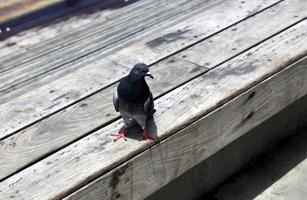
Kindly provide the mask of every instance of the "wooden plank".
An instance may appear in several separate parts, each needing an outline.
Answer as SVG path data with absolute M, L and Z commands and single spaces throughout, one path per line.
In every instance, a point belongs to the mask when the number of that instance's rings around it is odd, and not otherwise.
M 101 31 L 93 36 L 78 41 L 66 46 L 61 45 L 61 48 L 56 51 L 53 51 L 44 56 L 39 57 L 30 62 L 26 62 L 19 64 L 8 65 L 4 62 L 2 65 L 3 70 L 0 77 L 0 93 L 6 93 L 10 90 L 14 90 L 28 82 L 36 83 L 37 80 L 47 77 L 51 80 L 50 75 L 58 71 L 69 71 L 77 69 L 76 66 L 82 67 L 83 66 L 73 64 L 78 58 L 82 58 L 93 53 L 99 54 L 99 56 L 104 56 L 108 53 L 110 53 L 116 49 L 125 47 L 124 44 L 129 43 L 137 36 L 138 37 L 153 31 L 162 24 L 175 21 L 183 17 L 194 13 L 201 8 L 208 6 L 206 1 L 200 0 L 194 1 L 182 0 L 172 3 L 164 1 L 162 6 L 151 10 L 139 13 L 141 16 L 131 19 L 127 19 L 122 23 L 111 24 L 113 28 L 102 27 Z M 10 60 L 15 61 L 11 57 Z
M 113 121 L 119 118 L 119 114 L 115 112 L 111 99 L 114 91 L 116 90 L 117 84 L 111 86 L 95 95 L 88 98 L 30 127 L 17 134 L 16 134 L 1 141 L 0 150 L 0 164 L 1 168 L 0 175 L 0 180 L 6 177 L 43 157 L 72 142 L 98 127 L 108 123 L 109 121 Z M 196 76 L 207 71 L 209 69 L 178 59 L 170 58 L 152 67 L 150 71 L 154 74 L 155 80 L 147 80 L 155 97 L 159 96 L 184 83 L 192 79 Z
M 122 8 L 116 12 L 109 14 L 111 15 L 104 16 L 96 15 L 89 19 L 81 26 L 74 25 L 70 22 L 59 23 L 64 26 L 71 26 L 75 28 L 67 32 L 61 32 L 51 38 L 45 39 L 34 45 L 28 46 L 30 51 L 23 51 L 15 52 L 8 56 L 0 58 L 0 63 L 4 65 L 3 68 L 7 69 L 7 68 L 27 62 L 46 54 L 61 48 L 65 46 L 74 44 L 80 42 L 85 43 L 87 39 L 92 40 L 99 38 L 99 34 L 103 33 L 106 31 L 110 31 L 109 29 L 118 29 L 132 22 L 138 21 L 138 20 L 142 22 L 142 15 L 147 14 L 152 15 L 150 14 L 158 13 L 163 10 L 180 4 L 187 1 L 183 0 L 180 0 L 176 3 L 168 1 L 163 1 L 159 0 L 155 1 L 151 0 L 146 0 L 144 1 L 139 1 L 126 7 Z M 187 6 L 196 5 L 194 4 L 188 3 Z M 57 30 L 61 27 L 56 26 Z M 93 22 L 89 22 L 90 19 Z M 11 60 L 12 57 L 15 60 Z M 99 11 L 99 13 L 103 11 Z
M 307 17 L 306 11 L 307 9 L 307 5 L 305 1 L 298 0 L 284 1 L 265 11 L 253 17 L 249 20 L 246 20 L 234 26 L 221 34 L 214 35 L 214 36 L 196 45 L 195 45 L 181 53 L 178 54 L 178 56 L 182 57 L 194 63 L 210 68 L 223 61 L 227 58 L 227 54 L 217 52 L 215 48 L 216 41 L 222 41 L 226 38 L 232 42 L 225 42 L 223 48 L 224 52 L 226 49 L 236 54 L 242 51 L 238 46 L 247 46 L 246 42 L 250 43 L 257 44 L 260 40 L 268 37 L 266 31 L 273 35 L 299 21 Z M 264 21 L 266 22 L 266 26 L 262 26 Z M 217 54 L 220 56 L 211 56 Z M 245 36 L 244 40 L 240 39 Z M 234 43 L 237 46 L 233 46 Z
M 188 47 L 202 41 L 208 37 L 214 36 L 216 32 L 214 31 L 220 31 L 246 19 L 237 20 L 248 13 L 247 17 L 262 13 L 258 8 L 265 8 L 261 4 L 265 2 L 247 1 L 224 1 L 222 5 L 216 6 L 204 11 L 201 13 L 174 26 L 169 28 L 166 33 L 161 34 L 159 37 L 152 37 L 147 39 L 146 42 L 142 41 L 134 45 L 133 48 L 126 48 L 119 52 L 112 55 L 112 59 L 123 65 L 131 65 L 137 62 L 153 63 L 161 58 L 160 55 L 165 52 L 176 53 L 181 49 Z M 271 4 L 273 8 L 281 2 L 274 2 L 277 4 Z M 250 2 L 250 5 L 245 4 Z M 230 19 L 225 19 L 224 17 L 228 18 Z M 224 18 L 224 20 L 220 19 Z
M 85 17 L 79 18 L 74 17 L 67 21 L 58 23 L 54 25 L 49 25 L 41 30 L 34 29 L 34 36 L 27 38 L 27 36 L 15 39 L 10 37 L 7 42 L 1 45 L 10 46 L 3 48 L 0 52 L 2 60 L 0 71 L 7 70 L 6 65 L 10 67 L 19 67 L 19 65 L 27 63 L 36 58 L 46 54 L 73 43 L 77 43 L 81 39 L 86 40 L 86 38 L 97 34 L 101 34 L 101 30 L 108 32 L 116 27 L 120 27 L 128 21 L 134 18 L 140 18 L 144 11 L 144 9 L 147 10 L 158 8 L 164 5 L 159 1 L 150 2 L 146 1 L 141 1 L 146 3 L 138 4 L 138 6 L 128 6 L 115 13 L 111 12 L 99 12 L 99 14 L 93 14 Z M 2 91 L 2 94 L 0 98 L 0 103 L 6 102 L 11 99 L 17 96 L 25 93 L 64 75 L 83 66 L 71 65 L 71 68 L 63 67 L 57 70 L 48 71 L 45 67 L 46 72 L 43 77 L 35 77 L 34 79 L 32 74 L 30 79 L 23 82 L 20 78 L 21 84 L 15 84 L 9 85 L 10 89 Z M 125 36 L 124 39 L 121 37 L 121 33 L 113 33 L 120 36 L 114 38 L 118 40 L 128 41 L 135 37 L 132 35 Z M 103 48 L 106 50 L 116 50 L 120 45 L 118 44 Z M 25 76 L 29 75 L 30 70 L 23 70 Z M 39 69 L 44 69 L 44 65 L 36 67 Z M 144 28 L 143 32 L 148 32 L 149 30 Z M 127 44 L 124 41 L 123 47 Z M 106 41 L 105 37 L 102 41 Z M 4 56 L 6 54 L 9 56 Z
M 177 54 L 178 56 L 195 63 L 211 68 L 228 59 L 230 54 L 235 55 L 256 44 L 281 31 L 307 17 L 305 10 L 307 9 L 307 4 L 301 0 L 295 0 L 293 1 L 284 1 L 252 17 L 237 24 L 218 34 L 216 34 L 184 51 Z M 153 49 L 148 47 L 147 44 L 140 42 L 133 48 L 124 49 L 113 56 L 112 59 L 123 65 L 131 65 L 134 63 L 144 61 L 149 63 L 153 61 L 155 55 L 158 56 L 160 51 L 164 49 L 169 49 L 167 42 L 163 42 Z M 195 31 L 192 33 L 185 33 L 180 36 L 186 38 L 199 37 L 200 35 Z M 184 29 L 183 27 L 187 29 L 191 29 L 189 23 L 184 24 L 181 29 L 177 27 L 173 29 L 173 33 L 176 33 L 176 28 L 180 30 Z M 176 46 L 182 41 L 172 41 L 172 45 Z M 268 23 L 265 27 L 261 22 L 265 21 Z M 163 37 L 151 41 L 163 40 Z M 202 23 L 203 19 L 200 19 L 198 23 Z M 153 55 L 152 58 L 146 55 Z M 216 44 L 221 47 L 216 48 Z M 228 38 L 227 42 L 224 38 Z M 223 53 L 220 52 L 222 48 Z M 294 4 L 298 6 L 293 6 Z M 130 56 L 132 54 L 135 56 Z
M 32 163 L 51 152 L 55 151 L 59 148 L 66 145 L 96 128 L 110 121 L 114 121 L 118 116 L 114 111 L 110 101 L 112 91 L 115 91 L 113 86 L 85 100 L 78 103 L 74 106 L 52 116 L 20 132 L 3 140 L 3 144 L 0 148 L 0 164 L 2 167 L 0 174 L 1 179 Z M 281 30 L 286 24 L 282 26 L 277 23 L 277 19 L 270 21 L 272 15 L 270 10 L 267 10 L 239 24 L 238 28 L 246 27 L 246 34 L 241 33 L 233 35 L 233 40 L 229 40 L 225 41 L 225 36 L 230 37 L 232 27 L 212 37 L 215 38 L 210 52 L 210 56 L 204 55 L 206 62 L 210 62 L 212 67 L 235 56 L 237 52 L 246 50 L 260 41 Z M 149 83 L 153 90 L 154 96 L 158 96 L 181 84 L 195 76 L 202 74 L 204 71 L 188 63 L 182 62 L 175 59 L 174 62 L 164 61 L 153 66 L 151 70 L 159 78 Z M 275 10 L 279 13 L 279 21 L 289 22 L 287 20 L 291 14 L 297 10 L 292 11 L 289 7 L 294 7 L 288 3 L 284 3 Z M 255 32 L 259 29 L 263 30 L 261 35 L 259 31 L 251 40 L 250 33 L 253 29 Z M 263 28 L 260 22 L 266 21 L 266 26 Z M 185 73 L 186 77 L 177 77 Z M 80 105 L 89 105 L 80 109 Z M 236 53 L 231 49 L 235 47 L 237 51 Z M 166 76 L 161 80 L 160 76 Z M 235 41 L 243 41 L 239 43 Z M 217 56 L 220 60 L 216 60 Z M 56 129 L 49 127 L 57 127 Z M 275 26 L 275 29 L 270 28 Z M 175 54 L 174 58 L 178 57 Z
M 3 66 L 1 72 L 3 69 L 7 70 L 22 64 L 30 61 L 43 55 L 56 52 L 56 50 L 60 50 L 64 47 L 68 46 L 72 46 L 76 48 L 82 49 L 82 47 L 86 47 L 85 44 L 92 44 L 92 41 L 98 42 L 98 45 L 106 39 L 106 37 L 111 37 L 113 33 L 119 34 L 118 31 L 127 31 L 124 29 L 130 29 L 130 33 L 132 31 L 128 24 L 134 25 L 136 29 L 139 25 L 147 26 L 143 23 L 150 17 L 152 18 L 149 22 L 157 19 L 157 13 L 162 13 L 168 11 L 171 13 L 167 13 L 169 17 L 173 17 L 171 14 L 174 12 L 178 11 L 178 9 L 174 9 L 170 10 L 170 8 L 174 8 L 174 6 L 184 4 L 187 0 L 181 0 L 177 3 L 171 3 L 168 1 L 158 1 L 146 4 L 138 9 L 134 9 L 127 14 L 124 9 L 120 16 L 116 15 L 114 16 L 110 16 L 109 21 L 103 18 L 98 21 L 94 24 L 90 24 L 86 26 L 77 28 L 76 30 L 72 30 L 68 32 L 64 33 L 57 37 L 53 38 L 49 40 L 43 41 L 36 45 L 29 47 L 30 51 L 24 52 L 24 55 L 20 55 L 21 52 L 18 52 L 5 58 L 6 59 L 2 58 L 1 62 Z M 184 7 L 188 9 L 192 6 L 196 4 L 187 3 L 188 4 Z M 143 19 L 142 17 L 145 13 L 147 16 Z M 182 13 L 183 16 L 186 13 Z M 138 23 L 137 26 L 134 24 Z M 195 1 L 199 3 L 199 1 Z
M 33 31 L 39 31 L 37 34 L 31 33 L 35 35 L 29 38 L 27 36 L 23 37 L 17 37 L 15 40 L 11 41 L 17 43 L 26 41 L 26 43 L 30 43 L 25 50 L 17 47 L 18 51 L 14 52 L 9 48 L 2 49 L 1 53 L 8 56 L 0 57 L 0 63 L 7 67 L 10 66 L 19 65 L 56 50 L 73 43 L 76 43 L 98 34 L 105 29 L 115 28 L 129 22 L 135 18 L 140 18 L 144 12 L 155 12 L 154 9 L 159 9 L 160 7 L 165 5 L 164 1 L 158 0 L 159 1 L 147 0 L 142 1 L 138 1 L 132 4 L 127 5 L 122 8 L 111 11 L 108 9 L 99 10 L 93 13 L 85 13 L 78 17 L 73 17 L 70 19 L 62 21 L 58 21 L 54 24 L 50 24 L 42 30 L 33 29 Z M 45 34 L 45 36 L 41 38 L 40 34 Z M 2 46 L 6 46 L 4 41 Z M 34 39 L 34 43 L 30 42 Z
M 24 95 L 18 97 L 6 103 L 0 105 L 0 134 L 0 138 L 6 137 L 27 126 L 49 115 L 74 103 L 78 100 L 92 94 L 113 83 L 123 76 L 130 69 L 131 65 L 124 65 L 112 60 L 113 55 L 97 60 L 99 53 L 90 56 L 85 59 L 79 59 L 77 63 L 71 63 L 69 64 L 87 66 L 78 70 L 30 92 Z M 159 53 L 148 50 L 154 46 L 147 46 L 143 53 L 147 57 L 140 57 L 140 55 L 132 53 L 134 48 L 138 54 L 137 48 L 133 45 L 129 46 L 131 58 L 136 57 L 140 62 L 144 62 L 150 64 L 159 60 L 210 35 L 236 22 L 254 14 L 263 8 L 271 5 L 278 1 L 272 1 L 262 0 L 246 2 L 244 7 L 241 8 L 237 5 L 242 4 L 240 0 L 227 1 L 212 7 L 212 8 L 201 13 L 172 27 L 156 33 L 142 40 L 144 44 L 159 38 L 163 35 L 171 34 L 175 30 L 181 30 L 189 23 L 189 34 L 201 35 L 198 37 L 183 37 L 180 34 L 175 37 L 175 41 L 162 45 L 169 48 L 159 49 Z M 122 57 L 122 63 L 129 63 L 126 57 Z M 223 15 L 227 17 L 220 18 L 220 10 L 224 11 Z M 117 55 L 122 55 L 120 50 Z M 161 45 L 153 47 L 156 49 Z M 235 17 L 232 13 L 236 13 Z M 14 118 L 11 116 L 17 116 Z
M 22 32 L 12 37 L 8 38 L 3 41 L 0 41 L 0 55 L 1 53 L 0 63 L 10 63 L 12 59 L 19 63 L 19 64 L 26 61 L 31 57 L 38 56 L 34 52 L 47 52 L 58 48 L 62 45 L 66 45 L 72 42 L 76 42 L 80 38 L 90 36 L 87 34 L 97 31 L 95 27 L 100 27 L 102 23 L 106 27 L 110 20 L 114 23 L 114 19 L 119 20 L 123 14 L 126 18 L 129 18 L 140 11 L 142 7 L 148 8 L 148 3 L 156 5 L 152 0 L 142 0 L 125 6 L 119 9 L 111 9 L 93 10 L 93 13 L 91 12 L 80 13 L 76 16 L 71 16 L 65 19 L 60 20 L 43 27 L 39 26 Z M 68 34 L 74 37 L 67 37 Z M 81 32 L 83 32 L 83 37 L 81 33 Z
M 162 140 L 192 123 L 224 104 L 243 92 L 259 83 L 268 77 L 283 69 L 288 65 L 307 55 L 307 37 L 306 32 L 307 20 L 304 21 L 251 49 L 243 54 L 176 89 L 158 99 L 156 103 L 155 126 L 150 127 L 151 133 Z M 39 162 L 8 178 L 0 183 L 0 197 L 5 199 L 12 195 L 22 199 L 61 198 L 91 181 L 143 151 L 151 145 L 146 142 L 141 142 L 134 139 L 114 143 L 111 133 L 117 132 L 122 124 L 121 119 L 72 144 Z M 231 128 L 233 124 L 226 119 L 217 124 L 213 122 L 203 126 L 210 125 L 224 133 L 216 139 L 220 148 L 241 135 L 232 135 L 228 128 L 222 129 L 220 124 L 228 124 Z M 248 130 L 250 126 L 247 122 L 256 117 L 255 123 L 266 117 L 257 118 L 257 110 L 247 109 L 240 104 L 238 107 L 244 114 L 240 116 L 241 123 L 236 133 L 240 133 L 239 129 Z M 289 90 L 286 95 L 278 94 L 274 95 L 281 99 L 281 104 L 274 102 L 273 108 L 278 108 L 279 104 L 285 106 L 291 103 L 290 98 L 284 101 L 279 95 L 288 97 L 299 98 L 295 90 Z M 253 106 L 257 105 L 252 98 L 258 93 L 250 93 L 246 99 L 239 99 L 244 103 Z M 301 77 L 303 82 L 296 85 L 303 88 L 299 94 L 306 94 L 306 85 L 305 74 Z M 116 173 L 112 182 L 107 183 L 111 190 L 121 174 Z M 233 113 L 228 108 L 222 116 L 227 117 Z M 214 141 L 215 134 L 205 136 L 210 141 Z M 248 56 L 251 52 L 254 56 Z M 267 117 L 271 113 L 265 113 Z M 192 163 L 193 157 L 189 157 Z M 268 108 L 264 106 L 264 111 Z M 210 154 L 214 153 L 214 148 Z M 210 148 L 206 150 L 210 152 Z M 260 103 L 258 109 L 262 104 Z M 120 188 L 113 188 L 115 190 Z
M 258 84 L 249 90 L 241 94 L 218 109 L 198 120 L 191 125 L 179 132 L 165 139 L 165 140 L 126 162 L 118 167 L 65 198 L 65 200 L 77 200 L 115 199 L 118 197 L 125 199 L 143 199 L 156 191 L 213 154 L 218 151 L 229 143 L 247 132 L 286 107 L 300 97 L 307 94 L 307 56 L 305 58 L 282 70 L 273 76 Z M 255 112 L 250 119 L 246 119 L 253 110 Z M 247 101 L 252 93 L 254 95 L 251 100 Z

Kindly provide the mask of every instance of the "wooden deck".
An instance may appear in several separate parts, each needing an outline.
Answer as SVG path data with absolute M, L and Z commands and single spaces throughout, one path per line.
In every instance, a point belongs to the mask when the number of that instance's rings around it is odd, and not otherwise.
M 72 16 L 45 26 L 30 29 L 0 42 L 0 199 L 117 199 L 144 199 L 188 170 L 195 166 L 273 115 L 307 94 L 307 2 L 303 0 L 255 0 L 251 1 L 233 0 L 139 0 L 125 6 Z M 123 122 L 113 108 L 112 95 L 120 78 L 127 74 L 132 66 L 138 62 L 148 63 L 155 80 L 147 80 L 153 93 L 157 110 L 149 131 L 156 139 L 155 144 L 139 141 L 140 135 L 136 133 L 130 135 L 128 141 L 113 142 L 111 134 L 117 132 Z
M 60 17 L 68 17 L 68 16 L 95 12 L 96 10 L 119 8 L 133 3 L 138 0 L 125 1 L 121 0 L 88 0 L 84 1 L 78 0 L 0 0 L 0 40 L 9 37 L 18 33 L 26 29 L 36 26 L 46 26 L 48 22 L 55 20 Z

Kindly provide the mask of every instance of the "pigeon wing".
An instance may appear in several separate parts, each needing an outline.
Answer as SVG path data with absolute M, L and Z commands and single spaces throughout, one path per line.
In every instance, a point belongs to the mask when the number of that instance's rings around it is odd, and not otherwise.
M 145 115 L 149 116 L 150 115 L 151 115 L 155 112 L 154 105 L 153 97 L 151 91 L 150 93 L 147 100 L 145 101 L 144 105 L 144 109 Z
M 113 103 L 114 107 L 117 112 L 119 111 L 119 101 L 117 91 L 113 93 Z

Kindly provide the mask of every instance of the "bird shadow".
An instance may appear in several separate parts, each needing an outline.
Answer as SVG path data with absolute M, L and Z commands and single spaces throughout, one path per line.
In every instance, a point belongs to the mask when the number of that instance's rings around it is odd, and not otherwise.
M 142 135 L 142 131 L 143 131 L 140 125 L 139 125 L 135 122 L 127 131 L 126 138 L 133 139 L 133 140 L 137 140 L 141 141 L 143 139 Z M 152 118 L 148 118 L 146 127 L 149 135 L 150 136 L 156 141 L 158 141 L 157 128 L 154 117 L 150 117 Z

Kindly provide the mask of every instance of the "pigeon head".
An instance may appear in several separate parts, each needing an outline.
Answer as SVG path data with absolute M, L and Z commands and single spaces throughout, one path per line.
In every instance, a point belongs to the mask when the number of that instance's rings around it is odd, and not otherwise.
M 151 73 L 149 72 L 149 68 L 146 64 L 140 63 L 139 63 L 135 65 L 130 72 L 129 76 L 133 77 L 136 80 L 143 80 L 145 76 L 148 76 L 152 78 L 153 80 L 153 77 Z

